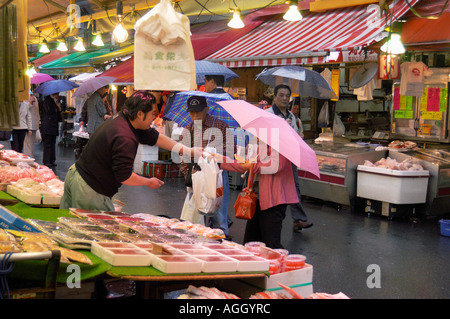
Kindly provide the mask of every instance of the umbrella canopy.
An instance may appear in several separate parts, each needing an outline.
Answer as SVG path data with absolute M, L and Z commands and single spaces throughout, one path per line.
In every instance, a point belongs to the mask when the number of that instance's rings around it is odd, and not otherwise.
M 273 87 L 274 87 L 280 84 L 285 84 L 289 86 L 293 92 L 297 92 L 299 95 L 312 97 L 320 99 L 336 99 L 337 97 L 330 85 L 320 73 L 298 66 L 282 66 L 280 67 L 275 67 L 270 69 L 266 69 L 257 75 L 256 78 L 260 80 L 264 83 Z
M 231 100 L 234 98 L 227 93 L 221 94 L 216 94 L 208 93 L 200 91 L 184 91 L 182 92 L 178 92 L 173 98 L 173 103 L 170 108 L 165 117 L 176 122 L 180 127 L 185 127 L 191 123 L 193 123 L 187 110 L 187 101 L 190 96 L 204 96 L 206 100 L 209 107 L 209 114 L 223 121 L 230 127 L 235 128 L 240 126 L 231 115 L 226 111 L 217 103 L 218 101 Z
M 51 80 L 53 81 L 48 81 L 41 84 L 38 88 L 34 90 L 34 93 L 38 93 L 44 95 L 49 95 L 61 92 L 68 91 L 78 87 L 78 85 L 68 80 Z
M 284 119 L 242 100 L 235 100 L 231 101 L 222 101 L 216 102 L 219 104 L 234 117 L 241 127 L 264 142 L 269 145 L 285 157 L 299 168 L 309 172 L 319 177 L 320 176 L 316 153 L 306 143 L 294 129 Z
M 110 84 L 116 80 L 117 79 L 116 77 L 104 76 L 99 76 L 92 78 L 82 83 L 78 89 L 77 89 L 73 95 L 73 97 L 76 97 L 85 94 L 93 92 L 101 88 Z
M 207 61 L 195 61 L 196 79 L 197 85 L 201 85 L 205 83 L 204 76 L 207 75 L 223 75 L 225 79 L 225 83 L 235 78 L 239 77 L 237 74 L 228 68 L 218 63 L 211 62 Z
M 44 82 L 55 80 L 54 78 L 47 74 L 43 73 L 36 73 L 31 77 L 30 82 L 32 84 L 40 84 Z

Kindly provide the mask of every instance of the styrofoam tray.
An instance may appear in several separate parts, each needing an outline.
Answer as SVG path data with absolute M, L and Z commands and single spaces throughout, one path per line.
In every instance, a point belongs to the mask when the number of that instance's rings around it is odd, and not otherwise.
M 202 261 L 192 256 L 186 255 L 173 256 L 167 255 L 163 256 L 153 255 L 152 264 L 153 267 L 165 273 L 200 273 L 202 270 Z
M 237 260 L 229 257 L 217 254 L 218 255 L 196 256 L 195 257 L 203 262 L 202 268 L 202 272 L 207 273 L 229 272 L 233 272 L 237 271 L 238 264 Z
M 228 257 L 238 260 L 238 264 L 237 271 L 245 272 L 252 271 L 268 271 L 269 269 L 269 260 L 265 259 L 252 255 L 231 255 Z
M 91 252 L 95 255 L 99 257 L 113 266 L 150 266 L 152 262 L 152 254 L 130 243 L 123 243 L 101 242 L 93 242 L 91 246 Z

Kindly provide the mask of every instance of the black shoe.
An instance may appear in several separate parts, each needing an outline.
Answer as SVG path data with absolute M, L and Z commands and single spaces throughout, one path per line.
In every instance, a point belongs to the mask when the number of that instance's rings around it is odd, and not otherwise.
M 303 229 L 309 228 L 313 226 L 313 224 L 312 223 L 299 220 L 295 221 L 294 220 L 293 227 L 294 232 L 299 232 Z
M 57 165 L 57 164 L 53 162 L 54 163 L 49 164 L 53 167 L 56 167 Z

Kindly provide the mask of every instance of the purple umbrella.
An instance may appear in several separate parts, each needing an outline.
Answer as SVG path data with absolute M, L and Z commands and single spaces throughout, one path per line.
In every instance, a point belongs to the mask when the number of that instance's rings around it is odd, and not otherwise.
M 73 95 L 73 97 L 79 96 L 85 94 L 93 92 L 97 90 L 102 87 L 109 85 L 117 79 L 116 77 L 104 76 L 98 76 L 96 77 L 88 80 L 82 83 L 78 89 L 77 89 Z
M 43 73 L 36 73 L 31 77 L 30 82 L 32 84 L 39 84 L 48 81 L 55 80 L 54 78 L 47 74 Z

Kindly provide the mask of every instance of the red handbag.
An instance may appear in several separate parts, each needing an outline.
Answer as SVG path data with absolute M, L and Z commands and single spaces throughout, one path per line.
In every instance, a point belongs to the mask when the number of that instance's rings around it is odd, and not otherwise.
M 252 187 L 253 187 L 254 178 L 253 165 L 252 165 L 249 171 L 249 175 L 247 185 L 248 186 L 241 191 L 234 205 L 235 214 L 236 218 L 249 220 L 252 219 L 256 212 L 257 194 L 253 191 Z

